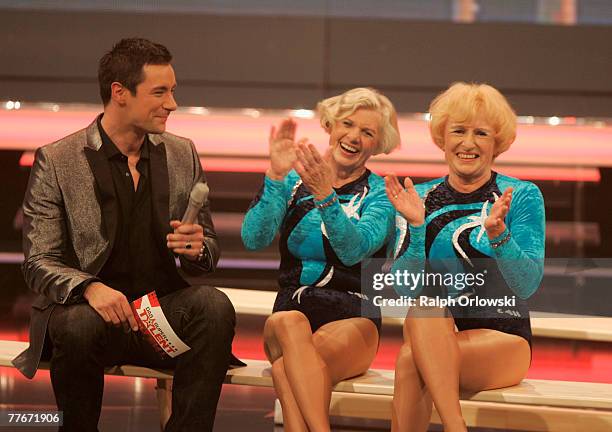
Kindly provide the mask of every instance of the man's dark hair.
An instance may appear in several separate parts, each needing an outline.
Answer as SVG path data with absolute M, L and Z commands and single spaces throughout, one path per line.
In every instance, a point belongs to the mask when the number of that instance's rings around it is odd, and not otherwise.
M 171 62 L 172 56 L 165 46 L 140 38 L 127 38 L 121 40 L 108 52 L 100 59 L 98 73 L 98 78 L 102 103 L 106 106 L 110 100 L 111 96 L 111 84 L 114 82 L 119 82 L 130 91 L 132 95 L 136 95 L 136 87 L 144 80 L 143 71 L 143 66 L 147 64 L 156 65 L 165 65 Z

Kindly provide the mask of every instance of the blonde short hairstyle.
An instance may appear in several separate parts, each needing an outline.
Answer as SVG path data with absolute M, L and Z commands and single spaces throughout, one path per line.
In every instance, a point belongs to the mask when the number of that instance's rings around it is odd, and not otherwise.
M 336 122 L 349 116 L 359 109 L 370 109 L 376 111 L 382 115 L 382 123 L 380 127 L 378 145 L 375 154 L 383 153 L 387 154 L 396 148 L 400 146 L 400 138 L 395 108 L 388 98 L 372 88 L 354 88 L 340 95 L 326 99 L 318 103 L 317 110 L 319 114 L 321 125 L 329 134 Z
M 516 115 L 506 99 L 498 90 L 486 84 L 455 82 L 447 90 L 437 96 L 430 105 L 429 110 L 431 117 L 429 128 L 432 139 L 437 146 L 444 150 L 444 136 L 447 123 L 449 119 L 458 122 L 469 122 L 481 113 L 494 129 L 495 149 L 495 157 L 509 149 L 516 136 Z

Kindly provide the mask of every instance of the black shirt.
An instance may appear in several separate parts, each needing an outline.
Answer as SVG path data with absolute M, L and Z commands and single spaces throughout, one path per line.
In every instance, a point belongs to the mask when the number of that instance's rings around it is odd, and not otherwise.
M 165 246 L 165 239 L 160 242 L 157 228 L 154 224 L 149 157 L 150 143 L 146 135 L 141 148 L 140 158 L 136 166 L 140 176 L 136 190 L 128 165 L 128 159 L 116 146 L 104 130 L 99 116 L 98 126 L 102 142 L 102 148 L 109 162 L 119 211 L 116 235 L 112 252 L 98 276 L 103 283 L 125 294 L 129 302 L 151 291 L 165 292 L 172 289 L 171 285 L 176 282 L 173 274 L 176 269 L 169 269 L 168 258 L 164 255 L 169 253 Z

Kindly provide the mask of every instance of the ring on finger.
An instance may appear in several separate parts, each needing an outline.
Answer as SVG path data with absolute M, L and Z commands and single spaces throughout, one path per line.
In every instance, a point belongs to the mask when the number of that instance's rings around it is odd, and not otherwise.
M 185 244 L 185 249 L 191 249 L 192 247 L 192 245 L 190 241 L 187 241 Z

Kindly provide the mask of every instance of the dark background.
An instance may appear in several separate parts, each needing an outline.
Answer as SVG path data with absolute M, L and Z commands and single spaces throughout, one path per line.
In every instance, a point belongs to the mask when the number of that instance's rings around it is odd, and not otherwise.
M 98 11 L 69 9 L 60 11 L 0 9 L 0 99 L 63 102 L 99 102 L 96 80 L 97 61 L 121 37 L 141 36 L 163 43 L 172 51 L 179 84 L 177 96 L 181 106 L 276 108 L 311 108 L 322 98 L 356 86 L 374 86 L 390 97 L 400 112 L 424 112 L 432 98 L 452 82 L 459 80 L 486 82 L 498 87 L 521 115 L 601 117 L 612 117 L 612 27 L 599 25 L 566 26 L 523 22 L 481 22 L 462 24 L 446 21 L 345 17 L 329 14 L 321 16 L 238 15 L 242 9 L 236 8 L 235 14 L 213 15 L 202 13 L 196 8 L 194 12 Z M 343 3 L 372 5 L 378 2 L 359 1 Z M 528 7 L 531 2 L 503 2 Z

